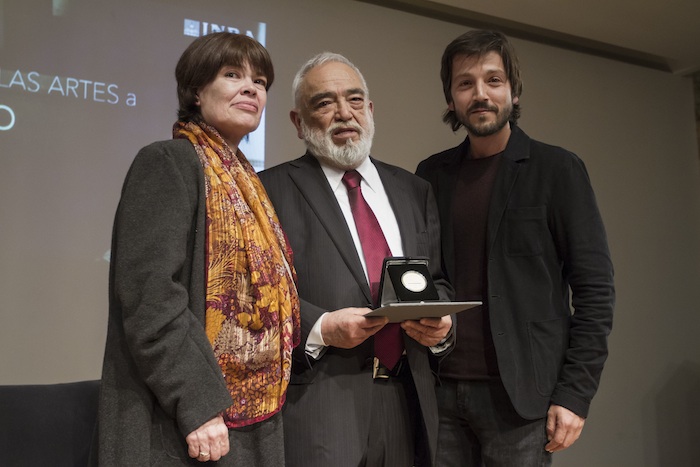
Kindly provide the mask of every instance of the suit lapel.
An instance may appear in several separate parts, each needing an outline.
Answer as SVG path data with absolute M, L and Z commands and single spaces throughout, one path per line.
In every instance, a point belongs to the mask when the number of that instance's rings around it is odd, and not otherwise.
M 406 200 L 411 198 L 404 187 L 398 180 L 396 176 L 396 168 L 372 159 L 381 179 L 390 204 L 395 215 L 401 236 L 402 245 L 403 251 L 405 256 L 415 255 L 417 248 L 416 222 L 414 218 L 414 214 L 411 203 L 407 203 Z
M 365 295 L 368 303 L 372 303 L 370 290 L 360 260 L 345 219 L 318 161 L 308 153 L 293 163 L 295 169 L 290 171 L 290 176 L 296 186 L 319 220 L 338 250 L 345 263 Z

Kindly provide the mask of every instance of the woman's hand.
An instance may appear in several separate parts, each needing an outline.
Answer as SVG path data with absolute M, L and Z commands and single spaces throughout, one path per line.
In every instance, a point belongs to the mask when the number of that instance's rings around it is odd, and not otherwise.
M 195 458 L 200 462 L 217 461 L 229 452 L 229 438 L 228 429 L 225 424 L 222 416 L 216 416 L 192 432 L 185 438 L 188 445 L 188 453 L 190 457 Z

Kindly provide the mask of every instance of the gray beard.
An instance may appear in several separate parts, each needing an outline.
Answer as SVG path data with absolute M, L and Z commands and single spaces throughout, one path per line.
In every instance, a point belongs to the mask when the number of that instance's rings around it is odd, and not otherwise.
M 356 128 L 359 132 L 360 137 L 357 141 L 347 140 L 345 144 L 341 146 L 335 144 L 332 139 L 332 132 L 339 126 L 349 126 L 345 123 L 332 125 L 324 132 L 321 130 L 311 128 L 302 120 L 300 125 L 302 130 L 303 138 L 309 151 L 321 162 L 341 170 L 351 170 L 357 168 L 369 156 L 374 134 L 374 123 L 371 117 L 368 121 L 368 127 L 366 130 L 355 124 L 351 125 Z

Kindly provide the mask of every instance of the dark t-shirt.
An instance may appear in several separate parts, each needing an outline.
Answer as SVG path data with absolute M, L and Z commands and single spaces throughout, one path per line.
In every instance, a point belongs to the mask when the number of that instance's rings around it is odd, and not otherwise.
M 498 377 L 499 374 L 489 321 L 487 296 L 486 253 L 486 231 L 489 207 L 493 185 L 502 159 L 502 152 L 490 157 L 477 159 L 470 158 L 467 154 L 463 156 L 452 202 L 453 235 L 455 255 L 455 276 L 453 280 L 456 301 L 482 300 L 484 305 L 457 314 L 457 333 L 455 347 L 441 364 L 441 376 L 463 380 L 486 380 Z

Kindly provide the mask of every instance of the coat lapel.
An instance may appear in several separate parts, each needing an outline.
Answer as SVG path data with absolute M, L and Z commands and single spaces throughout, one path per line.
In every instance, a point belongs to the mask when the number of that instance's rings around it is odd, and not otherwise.
M 529 159 L 529 139 L 517 126 L 513 125 L 512 132 L 503 155 L 502 167 L 500 169 L 493 188 L 488 218 L 487 233 L 487 254 L 490 254 L 497 236 L 497 233 L 505 214 L 506 209 L 521 166 L 520 163 L 523 159 Z
M 443 260 L 446 271 L 450 278 L 455 278 L 454 250 L 453 225 L 452 204 L 455 188 L 459 174 L 461 155 L 465 153 L 465 148 L 468 144 L 468 138 L 465 141 L 454 149 L 450 156 L 443 161 L 442 170 L 437 170 L 436 191 L 436 201 L 439 207 L 442 236 Z
M 290 176 L 300 192 L 315 214 L 335 245 L 345 263 L 365 295 L 368 303 L 372 303 L 371 294 L 360 260 L 345 219 L 325 176 L 317 160 L 308 153 L 292 164 L 296 169 L 290 171 Z

